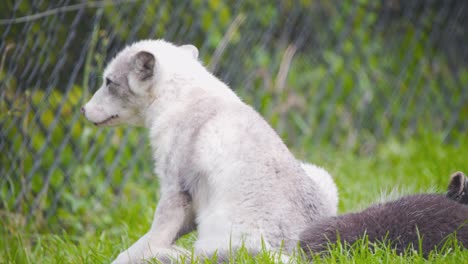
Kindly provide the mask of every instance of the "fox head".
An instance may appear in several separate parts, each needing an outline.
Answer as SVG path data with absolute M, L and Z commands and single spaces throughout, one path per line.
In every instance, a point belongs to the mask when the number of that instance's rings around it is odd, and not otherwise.
M 455 172 L 451 177 L 447 193 L 447 197 L 460 203 L 464 204 L 468 204 L 468 180 L 465 175 L 461 172 Z
M 80 110 L 88 120 L 98 126 L 115 126 L 120 124 L 124 124 L 138 126 L 143 126 L 147 117 L 147 109 L 155 100 L 162 87 L 166 85 L 171 79 L 178 78 L 185 73 L 190 72 L 186 69 L 186 65 L 198 60 L 198 52 L 197 48 L 191 45 L 176 46 L 163 40 L 146 40 L 135 43 L 119 52 L 115 58 L 108 63 L 104 72 L 102 84 L 89 101 Z

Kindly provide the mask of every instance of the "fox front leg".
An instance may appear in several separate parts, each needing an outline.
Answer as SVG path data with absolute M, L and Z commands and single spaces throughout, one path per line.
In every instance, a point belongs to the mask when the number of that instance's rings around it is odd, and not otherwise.
M 162 188 L 162 193 L 160 201 L 156 210 L 153 222 L 150 230 L 129 248 L 121 253 L 113 262 L 114 264 L 121 263 L 144 263 L 145 259 L 157 258 L 159 261 L 167 262 L 171 259 L 176 259 L 182 254 L 186 253 L 181 249 L 174 246 L 174 242 L 181 236 L 193 230 L 195 226 L 194 217 L 190 194 L 176 190 L 166 189 Z

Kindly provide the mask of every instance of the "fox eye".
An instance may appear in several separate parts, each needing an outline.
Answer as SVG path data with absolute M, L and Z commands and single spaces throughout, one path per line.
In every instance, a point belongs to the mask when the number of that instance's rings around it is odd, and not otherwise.
M 108 78 L 106 78 L 105 81 L 107 87 L 109 85 L 113 82 Z

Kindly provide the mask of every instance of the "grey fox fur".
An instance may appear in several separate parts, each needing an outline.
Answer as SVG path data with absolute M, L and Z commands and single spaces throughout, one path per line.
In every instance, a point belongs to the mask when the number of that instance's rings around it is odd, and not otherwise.
M 420 239 L 424 257 L 428 255 L 430 251 L 443 246 L 448 236 L 453 233 L 462 246 L 468 247 L 468 205 L 467 192 L 468 188 L 466 176 L 460 172 L 456 172 L 452 177 L 446 195 L 434 194 L 421 194 L 405 196 L 393 201 L 379 204 L 375 204 L 360 212 L 325 218 L 312 224 L 301 236 L 301 247 L 308 254 L 321 253 L 327 250 L 328 244 L 340 241 L 345 244 L 352 244 L 366 235 L 371 243 L 382 241 L 388 242 L 399 253 L 403 253 L 409 246 L 418 251 Z

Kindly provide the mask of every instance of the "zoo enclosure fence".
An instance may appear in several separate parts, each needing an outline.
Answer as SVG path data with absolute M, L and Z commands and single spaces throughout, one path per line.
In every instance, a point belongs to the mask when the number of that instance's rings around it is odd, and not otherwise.
M 30 222 L 51 228 L 68 227 L 67 219 L 88 209 L 85 204 L 91 200 L 96 207 L 113 206 L 110 197 L 122 196 L 129 181 L 153 185 L 152 161 L 144 130 L 132 128 L 110 129 L 97 129 L 83 119 L 78 109 L 100 84 L 103 66 L 121 48 L 137 39 L 164 38 L 178 44 L 194 43 L 200 49 L 201 61 L 265 116 L 290 147 L 307 155 L 307 146 L 327 145 L 370 155 L 379 141 L 391 138 L 402 140 L 427 132 L 440 134 L 446 144 L 454 144 L 467 133 L 468 64 L 468 2 L 461 0 L 323 1 L 160 1 L 155 0 L 129 1 L 38 1 L 3 1 L 0 13 L 0 215 L 13 215 L 21 222 Z

